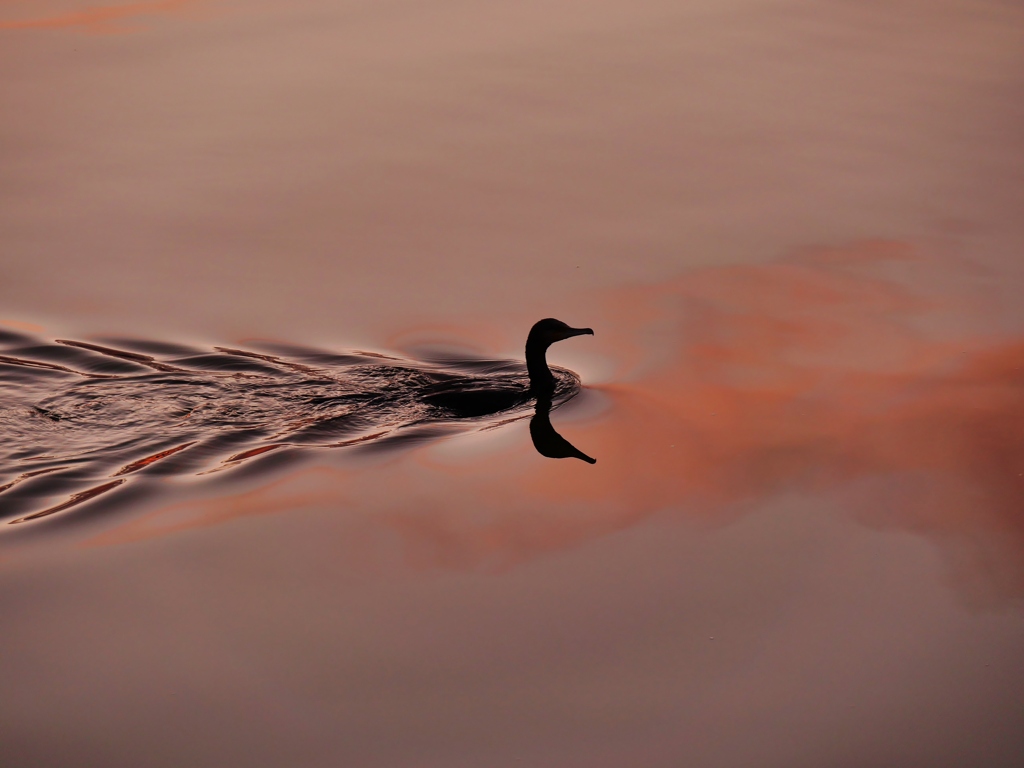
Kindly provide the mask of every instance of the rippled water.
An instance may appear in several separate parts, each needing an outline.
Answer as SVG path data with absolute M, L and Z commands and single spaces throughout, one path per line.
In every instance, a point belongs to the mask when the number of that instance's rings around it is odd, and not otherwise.
M 200 475 L 238 467 L 274 452 L 277 460 L 286 450 L 351 448 L 364 451 L 401 447 L 459 431 L 491 428 L 534 414 L 525 363 L 441 355 L 417 361 L 368 352 L 339 353 L 266 343 L 246 350 L 221 347 L 206 351 L 184 346 L 138 340 L 118 340 L 108 345 L 69 340 L 50 342 L 7 332 L 0 337 L 0 387 L 5 438 L 0 454 L 0 470 L 3 517 L 10 525 L 39 520 L 113 491 L 137 476 Z M 580 379 L 567 370 L 555 368 L 554 407 L 578 392 Z
M 487 0 L 37 0 L 0 2 L 0 756 L 1 767 L 308 768 L 752 768 L 900 766 L 1014 768 L 1024 764 L 1024 261 L 1024 10 L 1016 0 Z M 551 315 L 593 328 L 595 337 L 552 347 L 560 387 L 551 406 L 528 397 L 522 332 Z

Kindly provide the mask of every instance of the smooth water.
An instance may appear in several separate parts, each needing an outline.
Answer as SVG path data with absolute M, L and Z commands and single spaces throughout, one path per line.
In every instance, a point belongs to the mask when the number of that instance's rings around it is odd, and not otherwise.
M 14 766 L 642 766 L 985 766 L 1017 768 L 1024 753 L 1024 304 L 1024 15 L 1014 1 L 600 0 L 595 1 L 185 0 L 130 3 L 0 2 L 0 764 Z M 550 405 L 531 396 L 522 347 L 532 323 L 547 316 L 595 330 L 548 351 L 560 385 Z

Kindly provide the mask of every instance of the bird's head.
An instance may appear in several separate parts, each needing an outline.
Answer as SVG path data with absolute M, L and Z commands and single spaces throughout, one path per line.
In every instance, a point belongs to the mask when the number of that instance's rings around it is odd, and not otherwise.
M 593 335 L 593 330 L 589 328 L 574 328 L 559 320 L 552 318 L 546 318 L 535 323 L 531 329 L 527 341 L 527 346 L 545 348 L 556 342 L 575 336 L 584 335 Z

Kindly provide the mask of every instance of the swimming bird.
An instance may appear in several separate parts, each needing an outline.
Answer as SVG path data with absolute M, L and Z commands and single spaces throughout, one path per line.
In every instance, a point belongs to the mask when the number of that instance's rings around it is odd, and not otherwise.
M 546 351 L 554 342 L 593 332 L 547 317 L 532 326 L 526 344 L 526 361 L 457 358 L 407 359 L 366 352 L 346 354 L 266 344 L 263 352 L 217 347 L 214 352 L 144 340 L 121 340 L 117 347 L 70 340 L 45 341 L 0 331 L 0 390 L 12 395 L 0 407 L 5 438 L 0 443 L 0 523 L 19 523 L 51 516 L 83 503 L 119 504 L 133 497 L 115 490 L 143 475 L 209 474 L 253 461 L 281 461 L 292 449 L 357 447 L 395 448 L 471 428 L 479 418 L 487 429 L 520 420 L 533 408 L 529 434 L 541 456 L 595 461 L 562 438 L 551 425 L 549 412 L 580 392 L 580 378 L 567 369 L 547 367 Z M 41 497 L 64 495 L 41 511 L 36 505 Z
M 535 323 L 529 333 L 525 349 L 529 384 L 528 388 L 507 379 L 495 381 L 486 377 L 447 377 L 428 386 L 422 396 L 423 401 L 458 418 L 476 418 L 520 407 L 532 399 L 548 398 L 549 403 L 556 390 L 557 382 L 546 361 L 546 352 L 551 344 L 575 336 L 594 333 L 591 328 L 574 328 L 554 318 L 546 318 Z

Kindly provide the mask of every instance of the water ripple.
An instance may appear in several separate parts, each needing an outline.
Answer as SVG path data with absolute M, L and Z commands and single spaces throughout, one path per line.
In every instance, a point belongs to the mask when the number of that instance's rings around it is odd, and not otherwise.
M 13 525 L 52 518 L 100 497 L 128 496 L 126 486 L 140 477 L 197 476 L 234 469 L 272 454 L 321 449 L 376 450 L 400 448 L 454 432 L 492 427 L 532 415 L 532 400 L 524 362 L 436 354 L 417 360 L 366 352 L 338 352 L 262 343 L 247 349 L 220 347 L 207 350 L 147 340 L 121 339 L 98 343 L 61 339 L 48 341 L 0 330 L 0 418 L 5 436 L 0 451 L 0 521 Z M 571 371 L 553 369 L 556 379 L 555 403 L 563 402 L 579 392 L 580 381 Z

